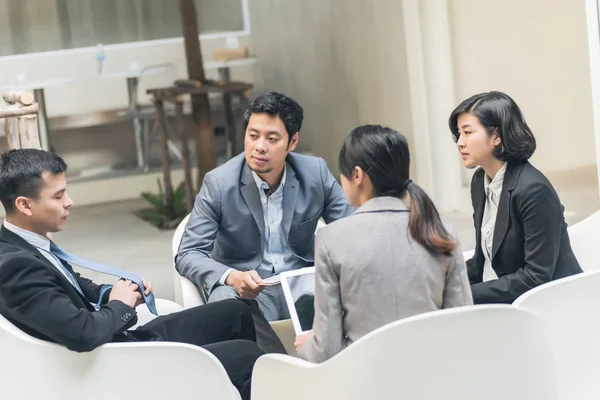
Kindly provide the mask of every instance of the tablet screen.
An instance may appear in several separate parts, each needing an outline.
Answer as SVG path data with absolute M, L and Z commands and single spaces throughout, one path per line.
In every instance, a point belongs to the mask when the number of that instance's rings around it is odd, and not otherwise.
M 281 280 L 286 301 L 294 327 L 297 335 L 304 333 L 312 329 L 315 311 L 314 306 L 315 274 L 314 267 L 310 267 L 281 274 Z

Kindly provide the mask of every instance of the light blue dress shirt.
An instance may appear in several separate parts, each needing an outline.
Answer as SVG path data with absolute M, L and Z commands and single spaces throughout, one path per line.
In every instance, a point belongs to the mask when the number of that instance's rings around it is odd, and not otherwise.
M 264 216 L 265 233 L 263 252 L 263 260 L 256 270 L 263 279 L 280 273 L 286 271 L 298 268 L 305 265 L 305 262 L 294 255 L 289 247 L 282 223 L 283 213 L 283 195 L 286 178 L 286 167 L 284 167 L 282 178 L 280 183 L 276 190 L 268 197 L 265 192 L 270 189 L 268 184 L 264 181 L 253 171 L 251 172 L 257 186 Z M 219 281 L 220 285 L 224 285 L 228 276 L 234 269 L 230 268 L 224 273 Z

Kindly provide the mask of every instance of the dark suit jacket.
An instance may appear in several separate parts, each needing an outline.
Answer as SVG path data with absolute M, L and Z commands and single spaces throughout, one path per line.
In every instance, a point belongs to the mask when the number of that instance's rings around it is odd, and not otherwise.
M 176 266 L 179 273 L 194 282 L 208 296 L 225 271 L 229 268 L 240 270 L 256 269 L 263 261 L 263 242 L 265 238 L 264 216 L 257 186 L 242 153 L 221 166 L 206 174 L 189 221 L 184 232 L 176 259 Z M 282 223 L 289 247 L 293 254 L 311 266 L 314 262 L 314 251 L 315 229 L 321 216 L 328 223 L 349 215 L 355 210 L 348 204 L 342 189 L 329 171 L 324 160 L 320 158 L 292 153 L 288 154 L 286 161 L 286 179 L 283 191 Z
M 108 301 L 110 290 L 105 293 L 100 310 L 96 311 L 71 284 L 63 274 L 36 249 L 19 236 L 2 227 L 0 231 L 0 313 L 12 323 L 25 332 L 37 338 L 62 344 L 74 351 L 90 351 L 105 343 L 115 341 L 127 341 L 120 337 L 125 330 L 137 322 L 136 311 L 121 301 Z M 78 281 L 81 288 L 88 299 L 98 299 L 101 287 L 75 273 L 69 265 L 65 264 Z
M 484 258 L 481 246 L 481 227 L 486 197 L 484 191 L 485 172 L 481 168 L 475 172 L 471 185 L 471 195 L 474 212 L 474 222 L 476 233 L 476 245 L 474 257 L 467 261 L 468 272 L 475 304 L 490 303 L 511 303 L 522 294 L 537 286 L 550 281 L 582 272 L 571 248 L 563 213 L 564 209 L 556 192 L 546 177 L 528 162 L 516 163 L 509 162 L 505 173 L 494 232 L 492 250 L 492 265 L 498 277 L 497 280 L 482 282 L 484 263 Z

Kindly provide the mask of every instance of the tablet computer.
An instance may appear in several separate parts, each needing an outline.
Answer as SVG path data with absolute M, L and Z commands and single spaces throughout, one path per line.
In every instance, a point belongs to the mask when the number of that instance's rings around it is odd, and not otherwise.
M 312 328 L 315 313 L 314 306 L 315 276 L 315 267 L 307 267 L 296 270 L 285 272 L 281 274 L 281 283 L 286 302 L 290 315 L 296 335 L 308 333 Z

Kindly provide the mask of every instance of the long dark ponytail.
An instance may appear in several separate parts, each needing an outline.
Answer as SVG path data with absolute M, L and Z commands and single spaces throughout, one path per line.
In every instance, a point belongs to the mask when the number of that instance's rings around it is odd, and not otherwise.
M 377 125 L 365 125 L 354 129 L 347 137 L 340 151 L 339 160 L 339 170 L 346 178 L 351 179 L 355 167 L 359 166 L 369 177 L 373 185 L 375 197 L 385 196 L 400 197 L 407 191 L 410 195 L 410 210 L 409 225 L 411 236 L 429 251 L 435 253 L 448 255 L 456 248 L 456 242 L 443 225 L 435 206 L 427 194 L 416 184 L 409 179 L 410 156 L 407 140 L 395 130 Z

